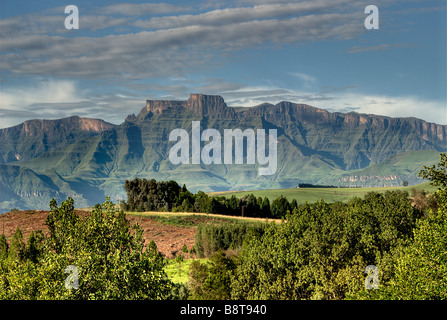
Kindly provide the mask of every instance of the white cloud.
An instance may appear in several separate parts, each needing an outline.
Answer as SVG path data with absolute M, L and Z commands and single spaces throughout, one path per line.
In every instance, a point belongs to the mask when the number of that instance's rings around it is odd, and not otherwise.
M 290 74 L 295 77 L 302 81 L 304 88 L 308 89 L 314 87 L 317 83 L 317 79 L 314 77 L 310 75 L 304 73 L 292 72 Z
M 302 103 L 333 112 L 340 112 L 344 113 L 352 111 L 359 113 L 372 114 L 393 117 L 415 117 L 430 122 L 447 125 L 447 107 L 444 102 L 424 99 L 413 96 L 393 96 L 366 94 L 358 92 L 350 92 L 353 87 L 335 88 L 328 90 L 318 92 L 314 91 L 300 91 L 271 86 L 247 86 L 240 89 L 223 93 L 223 95 L 228 105 L 249 107 L 266 102 L 274 104 L 284 101 L 288 101 L 296 103 Z
M 159 82 L 153 80 L 147 88 L 137 90 L 156 97 L 161 95 L 174 98 L 187 96 L 191 91 L 223 95 L 229 105 L 251 106 L 265 102 L 276 103 L 284 100 L 311 105 L 336 111 L 350 110 L 394 116 L 413 115 L 428 121 L 446 123 L 445 106 L 435 101 L 425 101 L 416 97 L 392 97 L 354 93 L 347 88 L 318 91 L 318 79 L 297 69 L 291 68 L 290 73 L 299 80 L 295 90 L 272 85 L 258 86 L 244 84 L 242 78 L 231 81 L 214 80 L 199 84 L 188 83 L 190 74 L 204 71 L 215 66 L 213 62 L 222 63 L 221 55 L 234 53 L 247 48 L 271 46 L 279 47 L 285 44 L 299 44 L 311 41 L 352 38 L 364 33 L 362 4 L 351 0 L 283 1 L 263 0 L 235 0 L 230 3 L 210 0 L 208 4 L 210 9 L 193 14 L 190 6 L 177 6 L 169 4 L 140 4 L 120 3 L 104 7 L 88 13 L 81 13 L 81 36 L 74 36 L 63 27 L 62 9 L 0 20 L 0 42 L 2 50 L 0 69 L 6 73 L 27 77 L 31 75 L 69 77 L 76 79 L 103 79 L 119 81 L 119 86 L 130 88 L 134 84 L 128 79 L 163 79 Z M 44 118 L 75 112 L 88 116 L 101 117 L 110 122 L 110 110 L 115 110 L 114 123 L 124 119 L 128 113 L 137 112 L 144 103 L 144 97 L 114 94 L 94 99 L 80 89 L 75 80 L 52 80 L 18 88 L 2 88 L 1 103 L 2 112 L 0 127 L 15 114 L 21 121 L 26 115 Z M 373 45 L 360 41 L 360 45 L 351 47 L 348 52 L 355 53 L 388 49 L 408 45 L 402 43 Z M 378 1 L 379 6 L 393 1 Z
M 22 109 L 36 103 L 57 103 L 78 102 L 83 100 L 83 99 L 74 81 L 66 80 L 45 80 L 39 81 L 36 84 L 22 87 L 3 88 L 0 103 L 0 108 L 17 108 Z
M 339 97 L 339 104 L 333 104 L 333 107 L 330 107 L 330 103 L 326 104 L 326 108 L 330 109 L 335 108 L 343 109 L 343 107 L 351 108 L 356 112 L 361 113 L 382 115 L 392 117 L 414 117 L 438 124 L 447 124 L 447 107 L 445 103 L 439 101 L 423 99 L 415 96 L 394 96 L 374 95 L 352 94 L 347 94 Z
M 98 118 L 116 124 L 122 123 L 127 116 L 132 113 L 138 114 L 145 104 L 145 97 L 121 92 L 110 94 L 101 94 L 80 88 L 77 82 L 72 80 L 61 80 L 49 79 L 39 81 L 18 87 L 2 87 L 0 102 L 0 128 L 10 127 L 32 119 L 57 119 L 76 115 L 81 117 Z
M 66 80 L 40 80 L 32 84 L 18 87 L 2 87 L 0 103 L 0 127 L 7 127 L 18 124 L 26 120 L 38 118 L 41 119 L 51 119 L 60 118 L 67 116 L 74 115 L 75 111 L 71 106 L 86 100 L 83 96 L 84 92 L 78 88 L 74 81 Z
M 155 17 L 145 20 L 139 20 L 134 24 L 142 28 L 157 29 L 175 28 L 191 26 L 224 25 L 239 23 L 256 20 L 291 17 L 300 14 L 306 14 L 322 12 L 330 13 L 337 12 L 333 9 L 344 3 L 351 2 L 348 0 L 334 0 L 330 1 L 324 0 L 318 0 L 309 2 L 294 2 L 257 5 L 250 7 L 238 7 L 212 10 L 204 13 L 175 16 Z

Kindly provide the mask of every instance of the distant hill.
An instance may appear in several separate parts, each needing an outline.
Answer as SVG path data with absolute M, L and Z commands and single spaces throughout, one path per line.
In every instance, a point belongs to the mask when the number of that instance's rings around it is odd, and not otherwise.
M 416 175 L 422 164 L 436 163 L 440 152 L 447 151 L 447 126 L 430 123 L 414 118 L 398 118 L 352 113 L 333 113 L 307 105 L 288 102 L 281 102 L 275 105 L 263 104 L 249 108 L 235 108 L 227 106 L 222 97 L 199 94 L 192 94 L 187 101 L 148 100 L 138 115 L 129 115 L 121 125 L 113 125 L 101 120 L 73 117 L 57 120 L 32 120 L 15 127 L 0 130 L 0 175 L 0 208 L 47 209 L 50 198 L 63 199 L 69 195 L 74 197 L 76 205 L 83 206 L 102 202 L 107 194 L 114 199 L 124 198 L 124 180 L 136 177 L 160 180 L 174 180 L 181 184 L 185 183 L 190 190 L 216 191 L 292 188 L 301 183 L 329 185 L 398 186 L 405 180 L 413 184 L 422 182 Z M 169 152 L 175 142 L 169 141 L 169 133 L 176 128 L 184 129 L 191 135 L 192 121 L 200 121 L 201 132 L 208 128 L 216 129 L 223 137 L 224 129 L 277 129 L 277 171 L 272 175 L 258 175 L 259 163 L 247 164 L 245 152 L 243 164 L 189 164 L 173 165 L 169 159 Z M 202 147 L 209 142 L 201 142 Z

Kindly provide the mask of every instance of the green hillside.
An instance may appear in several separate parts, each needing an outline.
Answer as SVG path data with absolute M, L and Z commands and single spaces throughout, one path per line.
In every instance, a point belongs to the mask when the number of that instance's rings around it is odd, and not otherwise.
M 401 186 L 404 181 L 408 181 L 409 185 L 416 185 L 422 183 L 422 179 L 417 176 L 424 165 L 429 166 L 437 163 L 439 159 L 439 152 L 434 150 L 428 150 L 426 151 L 410 151 L 394 155 L 379 163 L 374 163 L 365 168 L 358 170 L 354 170 L 337 175 L 329 176 L 319 181 L 319 184 L 343 186 L 373 186 L 377 187 L 386 186 Z
M 360 188 L 294 188 L 282 189 L 260 190 L 235 191 L 221 192 L 217 192 L 207 193 L 210 195 L 223 195 L 229 197 L 233 195 L 240 198 L 249 194 L 252 194 L 256 197 L 267 197 L 271 201 L 281 196 L 281 195 L 285 197 L 290 201 L 295 199 L 299 205 L 306 202 L 313 203 L 322 199 L 326 202 L 329 203 L 340 201 L 341 202 L 346 202 L 353 197 L 362 197 L 369 192 L 376 192 L 383 193 L 392 190 L 399 190 L 406 191 L 410 193 L 413 188 L 432 192 L 438 189 L 430 185 L 428 182 L 414 186 L 400 187 L 382 187 Z

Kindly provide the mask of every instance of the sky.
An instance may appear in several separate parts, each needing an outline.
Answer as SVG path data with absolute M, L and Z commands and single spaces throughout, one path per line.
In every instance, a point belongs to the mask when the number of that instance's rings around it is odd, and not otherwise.
M 414 117 L 440 124 L 447 124 L 446 79 L 446 1 L 414 0 L 315 0 L 311 1 L 261 0 L 148 1 L 1 0 L 0 5 L 0 128 L 10 127 L 31 119 L 57 119 L 73 115 L 101 119 L 120 125 L 129 114 L 138 114 L 148 100 L 186 100 L 191 93 L 221 95 L 229 106 L 252 106 L 267 102 L 273 104 L 283 101 L 302 103 L 334 112 L 355 112 L 396 117 Z M 77 6 L 79 13 L 79 29 L 66 29 L 65 21 L 69 15 L 64 9 L 70 5 Z M 364 24 L 370 13 L 364 10 L 369 4 L 378 7 L 378 29 L 367 29 Z

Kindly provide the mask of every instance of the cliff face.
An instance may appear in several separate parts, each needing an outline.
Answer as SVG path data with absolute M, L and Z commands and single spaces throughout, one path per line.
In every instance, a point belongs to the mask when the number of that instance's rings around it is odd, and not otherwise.
M 2 145 L 2 150 L 0 150 L 0 163 L 5 163 L 28 160 L 37 156 L 46 151 L 63 147 L 73 142 L 77 139 L 81 139 L 97 135 L 117 127 L 100 119 L 81 118 L 76 115 L 71 117 L 54 120 L 41 120 L 39 119 L 26 121 L 21 124 L 8 128 L 0 129 L 0 145 Z
M 39 119 L 26 121 L 21 124 L 8 128 L 0 129 L 0 139 L 6 139 L 13 138 L 18 135 L 22 138 L 41 135 L 43 133 L 48 135 L 55 134 L 59 134 L 62 132 L 78 132 L 78 131 L 98 134 L 109 129 L 116 127 L 116 126 L 99 119 L 82 118 L 77 116 L 70 116 L 72 117 L 54 120 L 43 120 Z
M 184 101 L 175 101 L 155 100 L 147 100 L 146 103 L 146 108 L 141 111 L 140 114 L 142 113 L 146 113 L 146 114 L 150 112 L 155 114 L 159 114 L 163 112 L 165 110 L 169 108 L 183 108 L 184 106 Z
M 234 116 L 235 112 L 232 108 L 228 108 L 222 97 L 218 96 L 214 96 L 199 94 L 191 94 L 189 99 L 186 102 L 186 109 L 203 116 L 218 116 L 223 117 Z
M 142 119 L 151 113 L 154 114 L 161 114 L 170 108 L 178 109 L 179 112 L 186 111 L 190 111 L 196 114 L 204 116 L 234 116 L 235 114 L 234 110 L 228 107 L 221 96 L 217 96 L 200 94 L 190 94 L 190 98 L 185 101 L 176 101 L 154 100 L 146 100 L 146 107 L 142 110 L 137 118 Z

